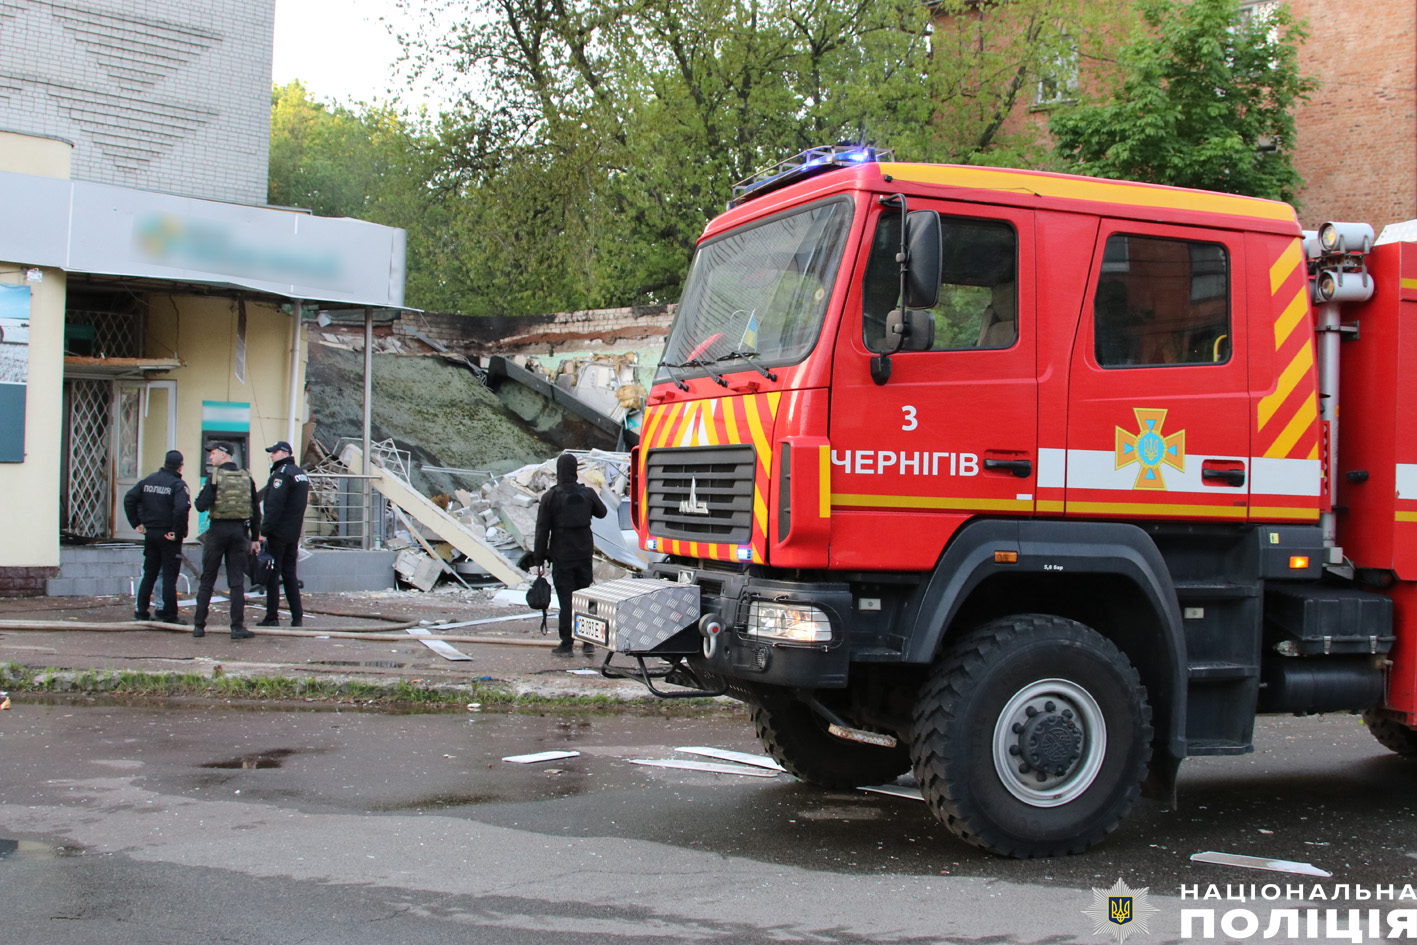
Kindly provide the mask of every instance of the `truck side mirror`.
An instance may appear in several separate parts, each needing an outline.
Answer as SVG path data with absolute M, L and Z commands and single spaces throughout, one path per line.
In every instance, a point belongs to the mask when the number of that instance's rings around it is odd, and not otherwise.
M 883 345 L 887 354 L 903 351 L 928 351 L 933 345 L 935 324 L 932 312 L 912 309 L 908 309 L 904 312 L 897 309 L 889 312 L 886 317 L 885 334 Z
M 907 213 L 906 226 L 907 272 L 905 277 L 903 305 L 905 309 L 930 309 L 937 305 L 941 278 L 942 250 L 941 222 L 938 212 L 931 210 L 917 210 Z M 911 348 L 907 350 L 926 350 Z

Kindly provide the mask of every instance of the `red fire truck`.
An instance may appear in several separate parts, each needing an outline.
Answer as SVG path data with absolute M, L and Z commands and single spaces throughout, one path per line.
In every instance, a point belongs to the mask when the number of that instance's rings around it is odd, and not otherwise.
M 794 776 L 832 789 L 889 782 L 912 770 L 931 809 L 962 839 L 1020 858 L 1081 852 L 1112 832 L 1142 791 L 1172 801 L 1182 758 L 1251 752 L 1255 714 L 1359 711 L 1385 747 L 1417 756 L 1417 440 L 1406 417 L 1417 376 L 1417 303 L 1417 243 L 1374 243 L 1371 227 L 1334 223 L 1306 235 L 1289 205 L 1239 196 L 1019 170 L 898 163 L 867 148 L 818 148 L 741 184 L 728 211 L 706 226 L 648 403 L 634 466 L 634 519 L 643 547 L 668 556 L 648 576 L 600 584 L 576 595 L 574 635 L 609 648 L 604 671 L 635 674 L 663 696 L 725 692 L 746 702 L 763 745 Z

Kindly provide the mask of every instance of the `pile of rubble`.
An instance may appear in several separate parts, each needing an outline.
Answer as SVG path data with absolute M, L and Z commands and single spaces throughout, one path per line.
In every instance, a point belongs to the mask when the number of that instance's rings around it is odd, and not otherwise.
M 524 570 L 529 569 L 534 548 L 537 511 L 541 495 L 557 483 L 554 459 L 538 464 L 532 464 L 488 480 L 475 492 L 460 490 L 430 499 L 466 532 Z M 576 452 L 580 481 L 596 490 L 607 507 L 607 517 L 592 521 L 597 555 L 595 579 L 610 580 L 647 568 L 651 558 L 639 548 L 628 514 L 629 456 L 624 453 L 593 450 Z M 497 579 L 482 565 L 466 556 L 436 527 L 404 515 L 396 505 L 391 507 L 390 535 L 384 547 L 401 551 L 394 566 L 401 579 L 413 587 L 428 591 L 441 580 L 482 583 Z

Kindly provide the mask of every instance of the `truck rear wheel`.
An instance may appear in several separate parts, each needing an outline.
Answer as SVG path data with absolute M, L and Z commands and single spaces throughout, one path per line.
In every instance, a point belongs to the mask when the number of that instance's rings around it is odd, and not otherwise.
M 892 782 L 911 768 L 909 749 L 903 745 L 887 748 L 841 739 L 829 733 L 826 721 L 802 702 L 787 698 L 750 702 L 750 714 L 758 735 L 766 751 L 790 773 L 804 781 L 829 789 L 843 789 Z
M 1104 839 L 1134 805 L 1149 762 L 1152 731 L 1146 692 L 1135 669 L 1115 645 L 1090 628 L 1069 619 L 1046 615 L 1018 615 L 995 621 L 965 635 L 937 661 L 917 703 L 911 747 L 916 774 L 929 807 L 956 834 L 971 844 L 1005 855 L 1023 858 L 1079 853 Z
M 1369 730 L 1380 744 L 1403 757 L 1417 758 L 1417 730 L 1381 715 L 1370 709 L 1363 712 L 1363 718 Z

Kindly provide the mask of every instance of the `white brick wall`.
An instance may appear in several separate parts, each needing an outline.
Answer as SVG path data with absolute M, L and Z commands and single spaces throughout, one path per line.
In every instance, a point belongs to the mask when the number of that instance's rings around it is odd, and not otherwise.
M 73 142 L 73 178 L 250 204 L 266 203 L 274 0 L 0 0 L 0 129 L 60 138 Z

